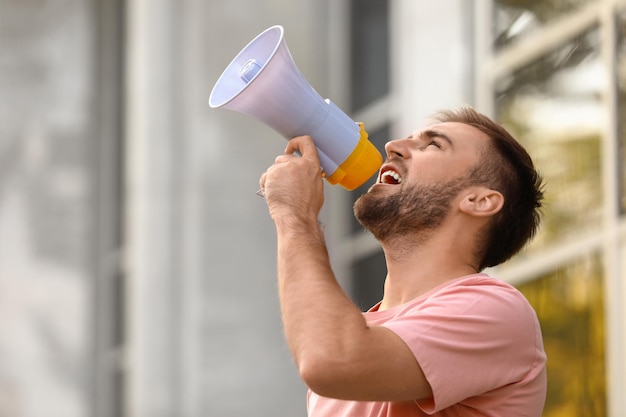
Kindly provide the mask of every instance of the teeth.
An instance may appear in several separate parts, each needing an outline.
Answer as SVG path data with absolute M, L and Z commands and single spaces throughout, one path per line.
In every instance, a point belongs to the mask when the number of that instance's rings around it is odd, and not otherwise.
M 392 170 L 388 170 L 384 172 L 383 172 L 381 176 L 381 182 L 386 183 L 386 178 L 388 177 L 392 177 L 395 181 L 396 183 L 400 184 L 402 181 L 402 179 L 398 173 Z

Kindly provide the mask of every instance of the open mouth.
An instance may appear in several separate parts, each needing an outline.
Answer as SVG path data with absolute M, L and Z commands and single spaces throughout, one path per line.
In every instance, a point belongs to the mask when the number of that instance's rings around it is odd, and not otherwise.
M 380 175 L 379 182 L 384 184 L 388 184 L 397 185 L 402 183 L 402 178 L 399 173 L 394 170 L 395 169 L 388 168 L 383 170 Z

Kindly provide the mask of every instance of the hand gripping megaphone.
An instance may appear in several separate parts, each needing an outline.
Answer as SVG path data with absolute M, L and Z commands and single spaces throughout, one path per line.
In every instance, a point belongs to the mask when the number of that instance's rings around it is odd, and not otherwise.
M 356 123 L 328 99 L 324 100 L 308 83 L 295 65 L 284 39 L 284 30 L 282 26 L 273 26 L 258 35 L 235 57 L 221 75 L 210 94 L 209 105 L 213 108 L 222 107 L 249 115 L 265 123 L 288 140 L 299 135 L 309 135 L 313 138 L 319 155 L 322 168 L 328 182 L 341 185 L 348 190 L 354 190 L 374 175 L 382 164 L 382 155 L 369 140 L 362 123 Z

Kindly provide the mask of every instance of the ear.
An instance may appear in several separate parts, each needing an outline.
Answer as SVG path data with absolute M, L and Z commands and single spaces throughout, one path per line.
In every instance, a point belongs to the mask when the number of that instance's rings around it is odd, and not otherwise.
M 504 197 L 500 192 L 484 187 L 471 187 L 460 202 L 460 210 L 467 214 L 478 217 L 486 217 L 495 215 L 502 209 L 504 202 Z

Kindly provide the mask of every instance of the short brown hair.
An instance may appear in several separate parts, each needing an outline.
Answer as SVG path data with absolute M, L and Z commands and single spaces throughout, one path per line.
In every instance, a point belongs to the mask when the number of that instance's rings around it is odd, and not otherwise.
M 493 221 L 482 236 L 483 242 L 478 245 L 477 256 L 480 270 L 503 263 L 521 250 L 534 236 L 538 229 L 541 217 L 541 209 L 543 197 L 543 179 L 537 171 L 529 154 L 519 142 L 503 127 L 471 107 L 464 107 L 454 110 L 443 110 L 432 117 L 439 122 L 455 122 L 467 124 L 481 131 L 490 138 L 490 146 L 486 147 L 480 162 L 471 172 L 472 183 L 485 185 L 503 194 L 505 200 L 502 210 L 495 216 Z

